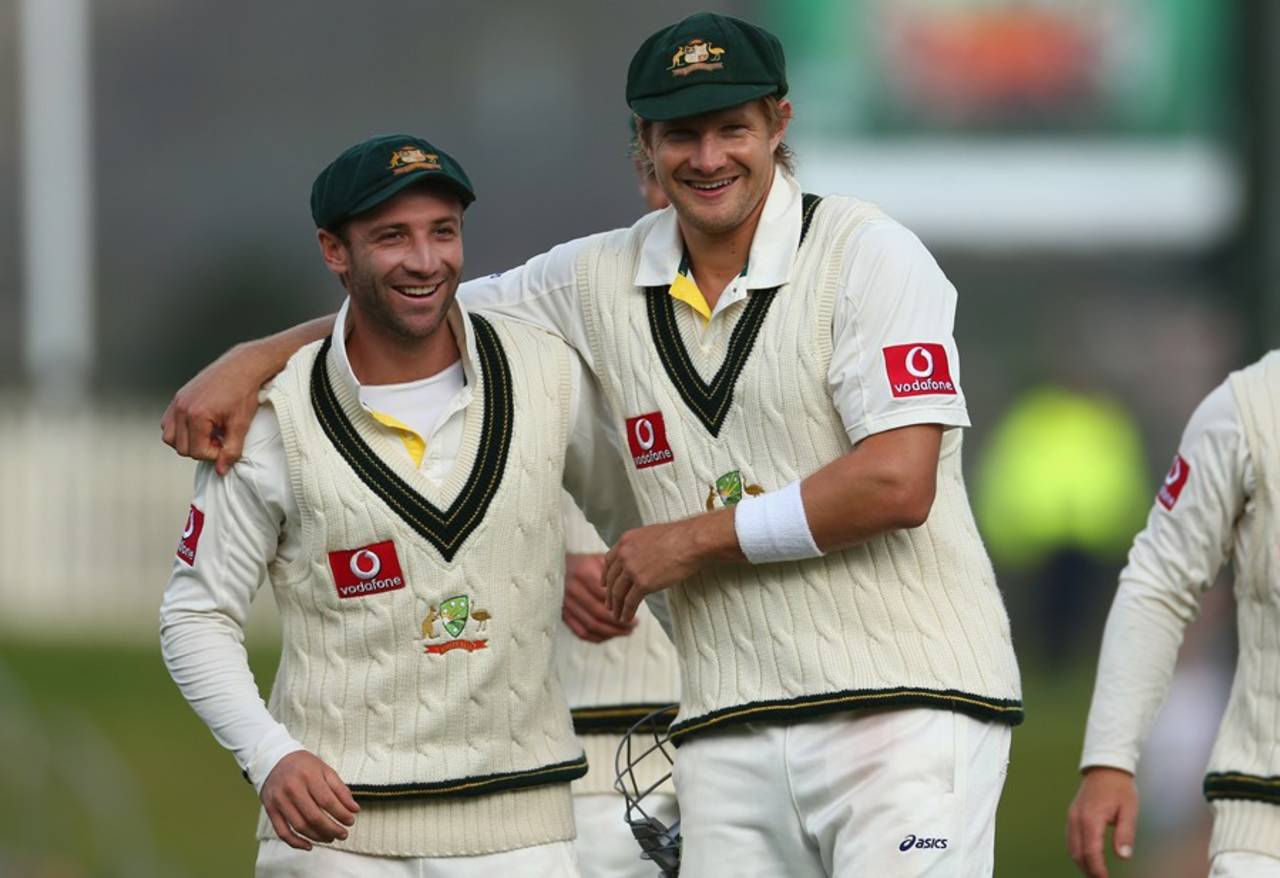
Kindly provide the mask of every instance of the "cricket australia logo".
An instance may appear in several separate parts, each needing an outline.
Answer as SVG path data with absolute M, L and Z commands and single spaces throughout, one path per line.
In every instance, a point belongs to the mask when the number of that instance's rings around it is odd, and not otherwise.
M 739 470 L 733 470 L 719 477 L 710 489 L 705 502 L 706 510 L 711 511 L 719 506 L 725 508 L 738 504 L 743 498 L 744 494 L 750 496 L 756 496 L 764 493 L 764 489 L 756 484 L 745 484 Z
M 723 68 L 722 58 L 725 53 L 725 49 L 717 47 L 702 39 L 696 38 L 678 49 L 672 57 L 672 63 L 668 70 L 675 76 L 685 76 L 697 70 L 717 70 Z
M 472 609 L 469 595 L 456 595 L 441 602 L 438 607 L 434 604 L 430 605 L 421 623 L 422 638 L 418 641 L 424 644 L 424 653 L 437 655 L 460 649 L 472 652 L 487 647 L 488 639 L 462 639 L 461 636 L 470 622 L 475 621 L 475 633 L 484 632 L 491 617 L 490 611 L 478 608 Z M 440 637 L 450 638 L 440 642 L 431 642 Z M 437 632 L 437 625 L 441 626 L 442 632 Z
M 437 154 L 428 153 L 415 146 L 406 146 L 395 150 L 392 154 L 388 168 L 392 173 L 397 175 L 420 169 L 427 170 L 441 170 Z

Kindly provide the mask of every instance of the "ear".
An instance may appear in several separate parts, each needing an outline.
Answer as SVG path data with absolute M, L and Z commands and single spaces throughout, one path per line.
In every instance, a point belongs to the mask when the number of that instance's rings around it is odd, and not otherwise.
M 317 238 L 326 267 L 339 278 L 343 278 L 348 272 L 350 268 L 350 254 L 347 245 L 335 234 L 326 229 L 318 229 Z
M 777 108 L 778 112 L 778 121 L 776 130 L 770 133 L 770 150 L 776 150 L 783 140 L 793 114 L 793 107 L 789 100 L 783 99 L 778 102 Z

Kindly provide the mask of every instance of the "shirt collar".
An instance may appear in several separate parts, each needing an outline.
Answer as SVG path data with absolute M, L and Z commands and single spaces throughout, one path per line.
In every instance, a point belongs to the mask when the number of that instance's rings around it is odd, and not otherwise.
M 781 286 L 788 281 L 800 240 L 802 213 L 800 188 L 794 179 L 776 166 L 773 180 L 752 242 L 747 262 L 746 289 L 766 289 Z M 677 274 L 685 251 L 674 208 L 669 207 L 660 212 L 645 234 L 634 282 L 637 287 L 669 286 Z
M 467 386 L 462 393 L 466 400 L 470 399 L 471 388 L 475 386 L 477 372 L 478 354 L 470 320 L 465 306 L 455 297 L 445 320 L 456 339 L 461 338 L 465 341 L 460 347 L 461 359 Z M 358 396 L 362 386 L 355 375 L 348 358 L 345 342 L 348 335 L 347 322 L 350 300 L 348 296 L 341 306 L 335 319 L 333 337 L 341 342 L 332 345 L 339 376 Z M 368 410 L 367 406 L 361 398 L 361 405 Z

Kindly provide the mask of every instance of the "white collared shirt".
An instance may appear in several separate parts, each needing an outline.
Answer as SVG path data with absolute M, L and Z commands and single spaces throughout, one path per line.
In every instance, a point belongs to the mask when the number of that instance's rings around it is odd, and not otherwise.
M 291 485 L 287 457 L 276 415 L 270 406 L 261 406 L 250 427 L 241 459 L 225 477 L 218 477 L 210 464 L 201 462 L 196 470 L 193 506 L 204 514 L 193 563 L 175 559 L 160 611 L 162 651 L 167 667 L 183 694 L 259 790 L 280 758 L 303 747 L 267 710 L 249 668 L 243 640 L 251 603 L 275 558 L 288 563 L 302 552 L 300 511 Z M 447 478 L 460 450 L 467 407 L 472 403 L 478 357 L 467 311 L 459 302 L 446 317 L 459 343 L 464 383 L 445 399 L 432 387 L 405 390 L 389 395 L 360 384 L 350 366 L 344 344 L 334 346 L 340 377 L 355 387 L 361 403 L 387 429 L 399 435 L 410 459 L 415 459 L 414 444 L 405 433 L 413 433 L 426 447 L 417 464 L 424 477 L 439 482 Z M 572 356 L 570 446 L 566 455 L 565 484 L 580 502 L 587 491 L 599 499 L 592 505 L 625 515 L 624 505 L 611 501 L 621 475 L 620 454 L 597 426 L 605 421 L 603 403 L 593 381 L 585 380 L 579 360 Z M 346 303 L 335 321 L 334 338 L 347 338 Z M 639 525 L 638 520 L 605 521 L 602 530 Z M 405 424 L 434 424 L 421 436 Z M 383 409 L 371 409 L 374 398 Z
M 958 355 L 952 334 L 956 291 L 915 235 L 886 216 L 862 223 L 853 233 L 835 303 L 832 324 L 833 351 L 827 374 L 829 394 L 852 442 L 857 443 L 868 435 L 913 424 L 936 423 L 948 427 L 970 425 L 960 383 Z M 564 243 L 512 270 L 462 284 L 459 295 L 472 307 L 537 325 L 561 336 L 578 351 L 589 369 L 594 370 L 577 288 L 576 260 L 594 237 Z M 749 253 L 745 274 L 738 276 L 721 295 L 704 326 L 699 320 L 678 320 L 686 347 L 712 347 L 730 333 L 751 291 L 786 286 L 794 267 L 802 226 L 802 192 L 794 179 L 777 169 Z M 884 348 L 912 344 L 936 344 L 944 347 L 956 393 L 949 395 L 893 396 L 888 377 Z M 685 253 L 674 207 L 664 208 L 645 236 L 634 283 L 636 288 L 673 285 Z M 786 288 L 780 294 L 798 294 Z

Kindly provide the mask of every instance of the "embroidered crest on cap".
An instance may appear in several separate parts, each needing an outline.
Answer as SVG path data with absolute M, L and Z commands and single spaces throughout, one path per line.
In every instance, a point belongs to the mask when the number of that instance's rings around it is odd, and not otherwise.
M 943 345 L 934 343 L 915 343 L 884 347 L 883 352 L 891 393 L 896 398 L 926 395 L 956 395 L 957 391 L 950 375 L 946 351 Z
M 764 493 L 764 489 L 756 484 L 744 484 L 744 480 L 739 470 L 733 470 L 719 477 L 709 491 L 705 503 L 707 511 L 711 511 L 716 508 L 717 502 L 723 507 L 728 507 L 736 505 L 744 498 L 744 494 L 748 496 L 757 496 Z
M 439 158 L 437 154 L 428 153 L 416 146 L 406 146 L 395 150 L 392 154 L 388 168 L 395 174 L 402 174 L 416 169 L 433 170 L 440 170 Z
M 722 56 L 726 53 L 724 48 L 716 47 L 701 38 L 694 38 L 687 44 L 681 46 L 672 57 L 672 63 L 668 70 L 675 76 L 684 76 L 698 70 L 715 70 L 723 68 Z
M 356 549 L 333 551 L 328 554 L 330 567 L 334 577 L 338 597 L 342 599 L 360 597 L 404 588 L 405 581 L 393 542 L 389 540 Z
M 636 469 L 642 469 L 672 462 L 674 458 L 665 433 L 665 425 L 662 413 L 657 411 L 626 419 L 627 439 Z
M 476 633 L 484 632 L 492 616 L 488 610 L 478 608 L 472 609 L 469 595 L 456 595 L 441 601 L 439 607 L 432 603 L 421 623 L 422 641 L 425 654 L 443 654 L 456 649 L 465 649 L 468 653 L 487 647 L 488 639 L 466 640 L 460 637 L 470 621 L 474 621 Z M 441 636 L 453 638 L 440 643 L 429 642 Z M 443 629 L 443 635 L 437 632 L 437 622 Z
M 176 551 L 177 557 L 189 566 L 194 566 L 198 542 L 203 529 L 204 513 L 193 505 L 190 505 L 189 514 Z
M 1180 454 L 1176 454 L 1157 494 L 1158 502 L 1167 510 L 1172 510 L 1178 499 L 1189 477 L 1190 466 Z

